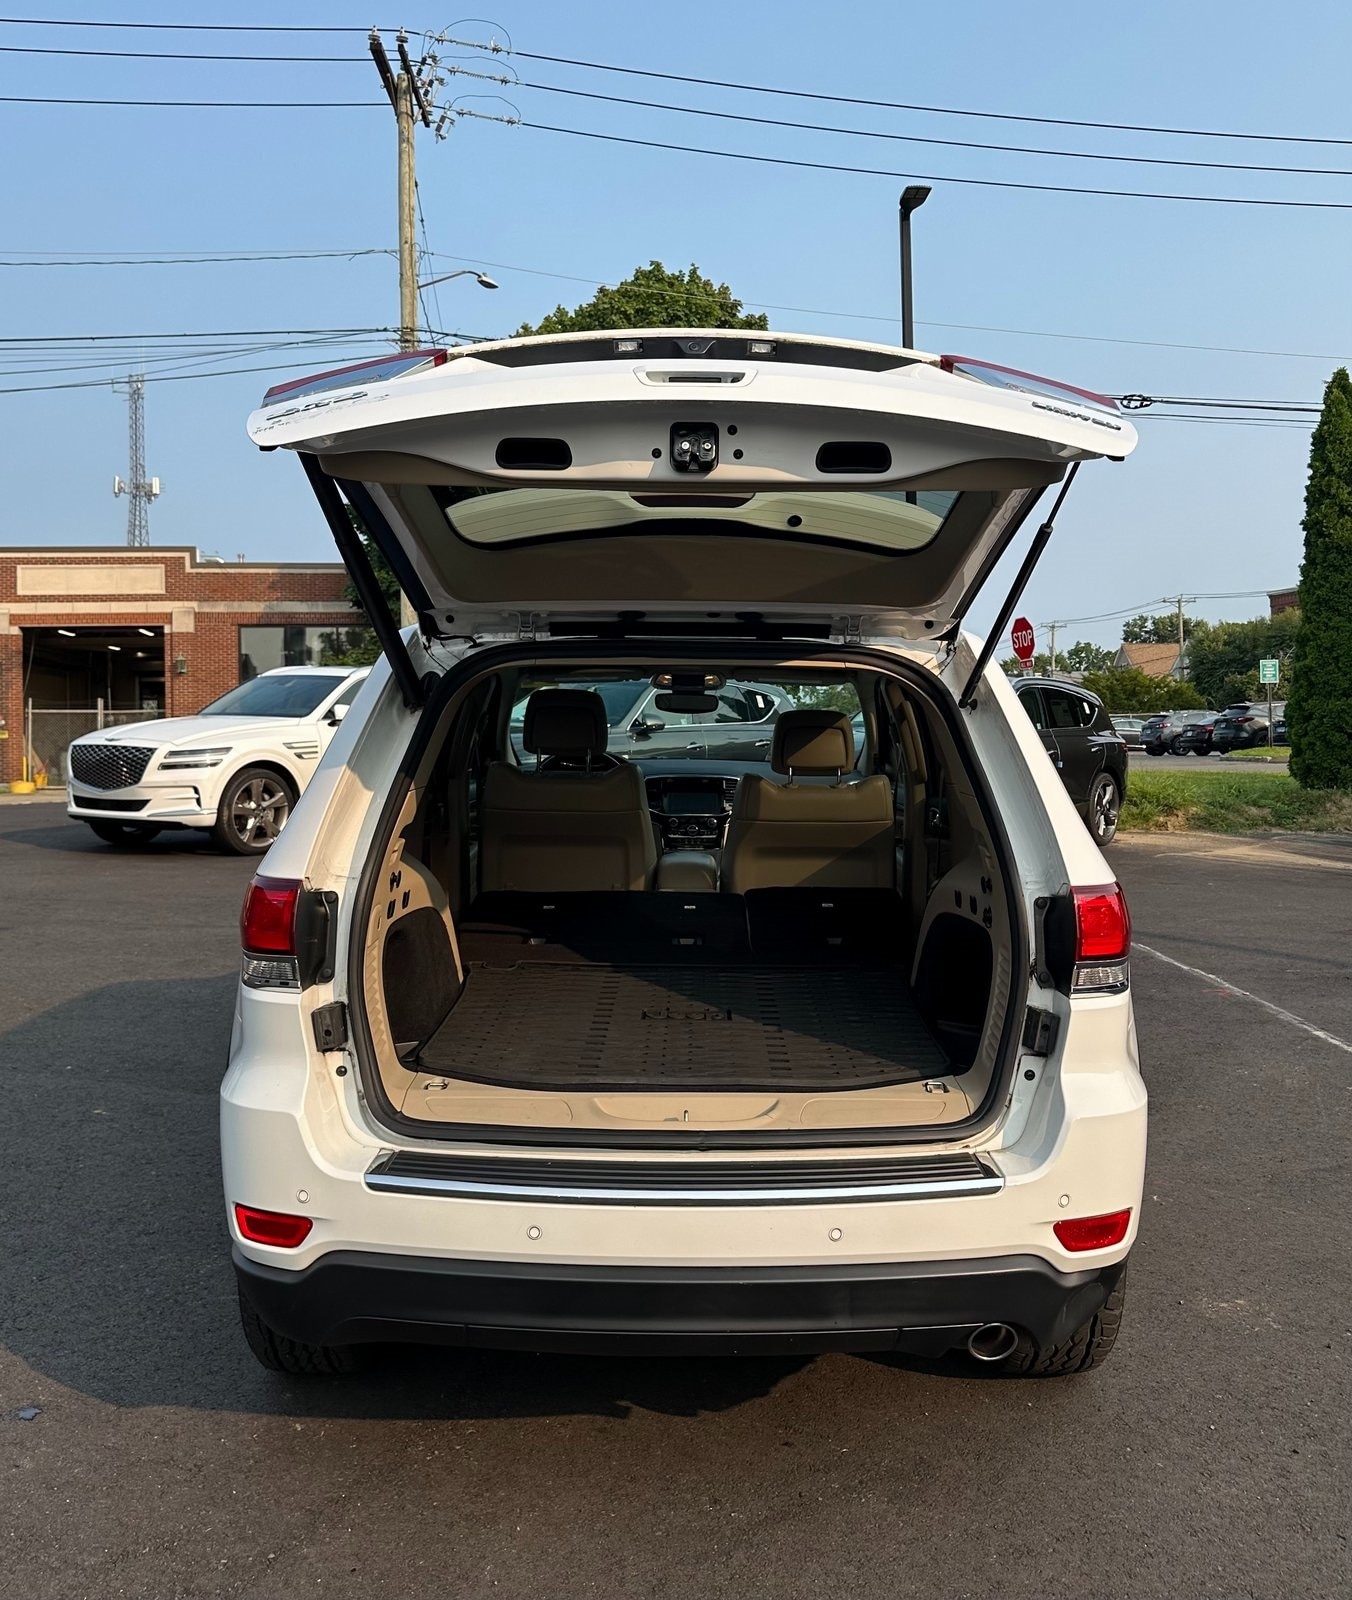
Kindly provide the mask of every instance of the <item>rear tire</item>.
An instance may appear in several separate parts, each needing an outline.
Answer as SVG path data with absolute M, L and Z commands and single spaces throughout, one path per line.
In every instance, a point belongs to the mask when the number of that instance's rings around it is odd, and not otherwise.
M 242 1330 L 251 1351 L 262 1366 L 271 1371 L 294 1376 L 317 1377 L 341 1377 L 357 1372 L 363 1364 L 364 1350 L 360 1347 L 345 1346 L 337 1347 L 314 1345 L 286 1338 L 268 1325 L 241 1292 L 239 1296 L 239 1311 Z
M 212 836 L 217 844 L 230 852 L 246 856 L 261 855 L 275 841 L 296 803 L 297 795 L 290 782 L 271 769 L 262 767 L 245 767 L 229 780 L 222 795 Z
M 1161 757 L 1166 753 L 1164 746 L 1145 746 L 1146 753 L 1153 757 Z
M 1100 847 L 1106 847 L 1116 837 L 1121 803 L 1121 798 L 1116 781 L 1111 774 L 1103 772 L 1096 777 L 1090 789 L 1087 804 L 1087 822 L 1091 833 Z
M 158 825 L 123 823 L 101 820 L 90 820 L 87 824 L 96 837 L 105 843 L 118 848 L 131 848 L 145 844 L 157 836 L 162 830 Z
M 1026 1333 L 1021 1333 L 1018 1346 L 996 1370 L 1003 1377 L 1060 1377 L 1093 1370 L 1106 1361 L 1117 1339 L 1124 1307 L 1125 1273 L 1110 1292 L 1102 1308 L 1067 1340 L 1055 1345 L 1039 1343 Z
M 1170 747 L 1171 753 L 1178 757 L 1186 754 L 1188 747 L 1181 738 L 1175 738 L 1171 743 Z

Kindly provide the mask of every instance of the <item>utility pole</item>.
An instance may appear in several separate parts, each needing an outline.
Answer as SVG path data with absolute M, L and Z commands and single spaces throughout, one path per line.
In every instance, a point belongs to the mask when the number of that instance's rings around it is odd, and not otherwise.
M 1055 676 L 1057 659 L 1056 644 L 1056 637 L 1060 624 L 1056 622 L 1050 622 L 1048 626 L 1049 638 L 1050 662 L 1049 676 Z
M 378 30 L 372 30 L 367 44 L 395 114 L 397 134 L 399 302 L 399 348 L 412 351 L 418 344 L 416 217 L 416 179 L 414 145 L 415 111 L 425 127 L 432 127 L 430 112 L 407 48 L 407 34 L 401 29 L 396 37 L 400 71 L 394 72 Z
M 367 44 L 395 114 L 397 134 L 397 191 L 399 291 L 399 349 L 412 350 L 418 346 L 418 270 L 415 227 L 417 194 L 414 142 L 415 127 L 414 118 L 415 107 L 425 127 L 432 127 L 430 113 L 408 52 L 406 33 L 401 28 L 396 39 L 401 70 L 395 74 L 378 30 L 372 28 Z M 407 596 L 400 592 L 400 624 L 406 627 L 417 620 Z
M 129 454 L 128 477 L 115 476 L 113 490 L 115 497 L 126 495 L 129 500 L 127 545 L 137 549 L 149 545 L 148 507 L 160 494 L 160 479 L 146 477 L 144 429 L 144 374 L 131 374 L 126 379 L 112 379 L 114 389 L 127 394 L 129 406 Z

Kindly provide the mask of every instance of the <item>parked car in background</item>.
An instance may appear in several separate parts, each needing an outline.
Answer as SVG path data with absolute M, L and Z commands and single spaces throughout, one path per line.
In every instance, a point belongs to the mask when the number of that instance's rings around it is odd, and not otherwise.
M 1100 700 L 1089 692 L 1053 679 L 1025 679 L 1016 681 L 1017 696 L 1039 732 L 1071 796 L 1099 846 L 1108 844 L 1115 836 L 1120 808 L 1127 786 L 1127 745 Z
M 1179 712 L 1171 711 L 1157 714 L 1145 720 L 1140 732 L 1141 745 L 1152 757 L 1171 753 L 1181 755 L 1187 753 L 1188 746 L 1184 742 L 1184 734 L 1194 723 L 1214 720 L 1216 713 L 1208 710 Z
M 717 700 L 717 708 L 697 711 L 672 711 L 659 704 L 671 686 L 647 678 L 606 680 L 586 685 L 601 696 L 607 720 L 607 754 L 631 759 L 768 760 L 777 714 L 794 706 L 781 687 L 739 682 L 722 682 L 710 674 L 709 701 Z M 525 755 L 524 728 L 528 694 L 513 707 L 510 730 L 518 756 Z
M 1218 717 L 1213 732 L 1213 747 L 1223 755 L 1231 751 L 1287 742 L 1284 704 L 1273 708 L 1272 740 L 1269 740 L 1269 726 L 1266 703 L 1258 704 L 1244 703 L 1229 707 Z
M 86 823 L 103 842 L 120 848 L 145 843 L 167 827 L 208 829 L 219 846 L 241 855 L 262 854 L 276 839 L 370 669 L 297 667 L 268 670 L 228 692 L 193 715 L 110 727 L 72 741 L 68 754 L 68 816 Z
M 1213 733 L 1216 720 L 1221 713 L 1207 712 L 1195 714 L 1194 719 L 1185 723 L 1181 732 L 1172 742 L 1171 749 L 1176 754 L 1190 753 L 1201 757 L 1213 753 Z
M 1112 715 L 1110 719 L 1114 728 L 1121 736 L 1128 748 L 1136 748 L 1140 746 L 1140 732 L 1145 719 L 1132 716 Z

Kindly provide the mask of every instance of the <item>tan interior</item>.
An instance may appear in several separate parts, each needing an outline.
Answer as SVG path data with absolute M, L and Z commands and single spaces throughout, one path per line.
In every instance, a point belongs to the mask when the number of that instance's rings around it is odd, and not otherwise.
M 732 893 L 775 886 L 809 886 L 825 888 L 891 888 L 895 880 L 894 808 L 892 788 L 886 776 L 876 775 L 848 785 L 841 780 L 854 769 L 855 753 L 850 720 L 842 712 L 802 710 L 782 714 L 776 723 L 771 758 L 772 769 L 790 779 L 783 786 L 749 773 L 739 786 L 723 854 L 723 888 Z M 832 786 L 810 786 L 793 782 L 794 777 L 834 777 Z
M 483 788 L 480 862 L 483 890 L 542 890 L 556 892 L 596 890 L 644 890 L 650 887 L 658 853 L 641 772 L 625 763 L 594 771 L 593 764 L 606 762 L 607 727 L 603 702 L 597 693 L 555 688 L 535 693 L 528 704 L 523 739 L 526 750 L 538 760 L 560 763 L 554 770 L 527 770 L 502 760 L 488 768 Z
M 848 783 L 823 781 L 855 760 L 848 720 L 835 713 L 783 713 L 772 763 L 790 783 L 743 775 L 721 860 L 702 852 L 670 851 L 659 862 L 640 772 L 632 766 L 589 772 L 599 736 L 576 705 L 534 718 L 526 743 L 571 764 L 558 771 L 525 770 L 512 759 L 504 734 L 513 685 L 470 683 L 448 707 L 384 849 L 381 880 L 396 890 L 374 896 L 364 954 L 364 1000 L 383 1096 L 403 1115 L 437 1125 L 578 1129 L 603 1134 L 664 1127 L 754 1134 L 798 1129 L 911 1128 L 960 1122 L 979 1106 L 998 1067 L 1004 1015 L 1016 992 L 1003 875 L 960 751 L 912 672 L 909 682 L 868 671 L 855 679 L 866 714 L 872 771 Z M 967 1064 L 910 1081 L 837 1092 L 665 1088 L 641 1092 L 507 1087 L 406 1065 L 387 1016 L 383 983 L 389 944 L 402 920 L 421 910 L 445 926 L 452 989 L 473 980 L 457 928 L 476 895 L 499 887 L 564 892 L 577 889 L 710 892 L 714 881 L 731 896 L 774 885 L 822 885 L 812 874 L 826 873 L 831 886 L 894 890 L 911 935 L 911 955 L 896 976 L 861 975 L 861 983 L 946 981 L 954 976 L 933 953 L 990 934 L 990 996 Z M 479 786 L 477 844 L 465 799 L 473 750 L 494 743 L 481 720 L 488 706 L 498 707 L 497 759 L 486 762 Z M 635 675 L 656 670 L 650 656 L 635 658 L 631 652 L 589 664 L 571 660 L 563 672 L 584 679 L 591 666 Z M 713 659 L 708 667 L 751 679 L 792 665 L 772 660 L 728 666 Z M 943 839 L 927 838 L 924 815 L 942 795 L 947 825 Z M 552 663 L 543 654 L 522 665 L 533 675 L 547 676 Z

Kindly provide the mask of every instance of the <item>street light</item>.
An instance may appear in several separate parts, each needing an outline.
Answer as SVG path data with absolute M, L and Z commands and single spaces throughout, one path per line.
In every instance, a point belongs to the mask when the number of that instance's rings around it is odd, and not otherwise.
M 480 287 L 490 290 L 496 290 L 499 286 L 497 282 L 483 273 L 471 268 L 465 268 L 438 276 L 417 285 L 419 290 L 426 289 L 434 285 L 465 275 L 473 276 Z
M 904 189 L 899 199 L 899 237 L 901 280 L 901 321 L 902 343 L 905 348 L 914 348 L 914 335 L 912 287 L 912 262 L 910 220 L 912 213 L 925 203 L 932 192 L 931 186 L 913 185 Z

